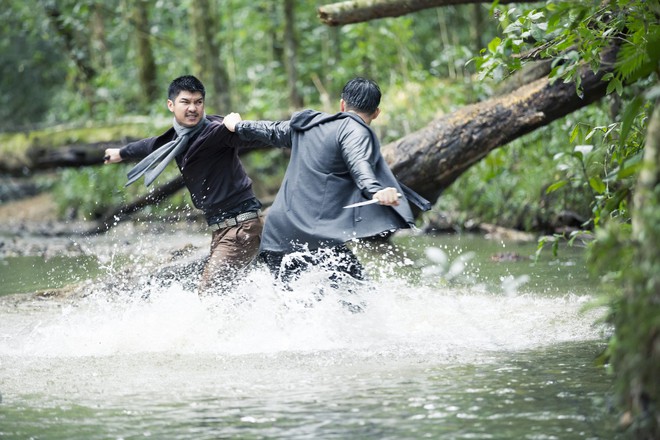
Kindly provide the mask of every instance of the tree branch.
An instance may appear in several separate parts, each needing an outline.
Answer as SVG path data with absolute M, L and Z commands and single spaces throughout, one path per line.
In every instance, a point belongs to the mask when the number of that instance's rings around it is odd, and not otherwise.
M 97 226 L 91 230 L 87 232 L 88 235 L 102 233 L 107 231 L 121 222 L 127 219 L 131 214 L 140 210 L 148 206 L 156 204 L 179 191 L 185 186 L 184 181 L 182 176 L 178 176 L 165 184 L 157 187 L 151 192 L 135 200 L 129 204 L 117 207 L 107 213 L 102 219 L 97 222 Z
M 354 0 L 324 5 L 318 8 L 318 16 L 323 23 L 329 26 L 337 26 L 354 23 L 369 21 L 375 19 L 389 17 L 396 17 L 415 12 L 431 8 L 444 6 L 481 3 L 490 3 L 490 1 L 484 0 Z M 534 0 L 500 0 L 499 4 L 514 3 L 530 3 Z
M 545 77 L 522 87 L 515 92 L 465 107 L 432 122 L 424 128 L 382 147 L 383 154 L 397 177 L 405 184 L 414 189 L 433 202 L 439 197 L 440 193 L 452 183 L 466 170 L 496 148 L 500 147 L 517 138 L 602 98 L 606 92 L 607 83 L 602 80 L 603 75 L 612 69 L 618 48 L 614 47 L 604 52 L 600 72 L 594 74 L 586 65 L 581 72 L 583 97 L 579 97 L 572 82 L 566 83 L 559 80 L 552 83 Z

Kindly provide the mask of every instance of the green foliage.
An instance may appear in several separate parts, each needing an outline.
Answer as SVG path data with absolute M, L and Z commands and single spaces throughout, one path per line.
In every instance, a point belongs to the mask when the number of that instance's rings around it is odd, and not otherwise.
M 569 140 L 576 147 L 553 153 L 560 177 L 548 185 L 547 194 L 565 191 L 587 191 L 591 211 L 589 227 L 601 225 L 603 221 L 613 219 L 629 223 L 628 201 L 639 167 L 649 107 L 638 94 L 623 93 L 623 84 L 646 77 L 650 78 L 639 82 L 643 87 L 654 83 L 658 77 L 648 75 L 657 67 L 660 59 L 660 29 L 655 17 L 659 7 L 652 2 L 624 0 L 611 2 L 607 7 L 601 7 L 598 3 L 580 2 L 549 1 L 544 8 L 522 10 L 515 6 L 494 6 L 492 12 L 499 20 L 503 35 L 494 38 L 477 61 L 481 77 L 505 77 L 528 61 L 547 58 L 552 60 L 551 79 L 575 82 L 577 94 L 581 94 L 580 69 L 587 65 L 594 71 L 599 71 L 602 52 L 612 45 L 620 43 L 615 69 L 602 78 L 608 82 L 608 93 L 616 93 L 621 96 L 619 105 L 624 111 L 615 122 L 577 121 L 571 130 Z M 599 121 L 610 119 L 604 115 Z
M 587 65 L 595 72 L 600 69 L 602 52 L 614 43 L 621 42 L 614 73 L 608 74 L 604 79 L 609 81 L 608 93 L 615 91 L 621 95 L 623 84 L 650 74 L 657 66 L 660 37 L 660 26 L 655 18 L 658 11 L 658 3 L 639 0 L 621 0 L 609 2 L 606 6 L 600 6 L 599 2 L 548 1 L 545 8 L 522 10 L 515 6 L 496 6 L 492 11 L 498 18 L 503 35 L 494 38 L 476 61 L 481 78 L 492 77 L 500 79 L 519 69 L 524 63 L 542 59 L 552 59 L 551 79 L 575 83 L 577 93 L 581 95 L 580 69 Z
M 163 100 L 150 107 L 152 114 L 165 115 L 166 86 L 176 76 L 190 72 L 196 56 L 189 30 L 188 1 L 175 4 L 156 2 L 149 6 L 149 29 L 136 29 L 132 3 L 114 0 L 100 3 L 94 0 L 29 0 L 23 1 L 9 0 L 9 7 L 0 12 L 2 57 L 0 82 L 9 93 L 2 97 L 15 103 L 14 91 L 22 91 L 20 110 L 14 105 L 0 107 L 8 112 L 0 129 L 12 129 L 18 122 L 51 124 L 81 120 L 108 121 L 127 114 L 144 114 L 136 64 L 135 34 L 148 31 L 162 87 Z M 306 105 L 334 112 L 338 106 L 338 94 L 345 81 L 356 75 L 367 75 L 378 81 L 385 90 L 411 82 L 425 82 L 430 77 L 441 78 L 447 75 L 469 81 L 462 67 L 475 53 L 470 17 L 471 6 L 440 8 L 436 14 L 419 13 L 408 16 L 334 28 L 321 24 L 317 16 L 317 7 L 327 2 L 316 0 L 298 0 L 295 5 L 295 30 L 297 38 L 297 85 Z M 207 109 L 220 114 L 233 110 L 269 119 L 287 119 L 292 109 L 288 101 L 286 62 L 284 56 L 284 14 L 281 2 L 228 0 L 215 9 L 219 26 L 215 34 L 222 47 L 221 56 L 228 72 L 234 109 Z M 63 36 L 47 12 L 54 9 L 61 12 Z M 452 23 L 451 40 L 436 37 L 447 23 Z M 94 74 L 87 81 L 81 76 L 80 67 L 83 63 L 94 69 Z M 483 32 L 494 33 L 494 27 L 490 24 Z M 201 78 L 210 85 L 211 79 Z
M 0 7 L 0 52 L 2 59 L 0 65 L 0 130 L 16 130 L 23 127 L 32 126 L 43 120 L 54 102 L 54 95 L 65 80 L 65 64 L 57 52 L 56 44 L 52 40 L 45 38 L 44 26 L 34 15 L 29 4 L 22 2 L 13 2 L 11 8 Z
M 505 148 L 495 150 L 460 177 L 457 182 L 445 191 L 439 202 L 440 209 L 463 212 L 461 220 L 466 221 L 470 219 L 530 231 L 544 231 L 552 234 L 556 225 L 561 225 L 561 219 L 569 213 L 574 219 L 570 226 L 580 228 L 579 218 L 589 226 L 592 207 L 596 202 L 593 186 L 606 177 L 602 166 L 603 148 L 585 148 L 586 137 L 585 127 L 607 118 L 607 105 L 589 107 L 573 113 L 547 127 L 542 128 L 512 142 Z M 592 142 L 599 136 L 595 130 L 589 137 Z M 569 139 L 569 132 L 575 134 Z
M 610 222 L 605 227 L 598 230 L 597 239 L 589 249 L 589 263 L 593 271 L 601 275 L 611 303 L 608 321 L 615 326 L 615 333 L 608 344 L 607 358 L 618 379 L 615 384 L 621 407 L 625 409 L 628 415 L 629 430 L 635 433 L 637 438 L 656 438 L 660 431 L 657 420 L 660 398 L 660 379 L 657 373 L 660 355 L 657 349 L 660 325 L 660 261 L 656 245 L 660 240 L 660 185 L 656 185 L 655 189 L 637 213 L 644 224 L 644 237 L 634 237 L 630 224 Z
M 656 247 L 660 239 L 660 185 L 645 197 L 633 215 L 630 198 L 636 188 L 641 167 L 651 104 L 644 99 L 657 99 L 659 90 L 657 74 L 660 70 L 660 26 L 657 19 L 660 9 L 659 3 L 636 0 L 620 0 L 604 3 L 548 1 L 545 8 L 522 11 L 515 7 L 493 7 L 500 20 L 503 35 L 493 39 L 477 63 L 483 77 L 503 77 L 518 69 L 527 61 L 538 59 L 552 59 L 551 79 L 574 83 L 578 95 L 582 95 L 580 71 L 586 66 L 595 72 L 611 67 L 600 63 L 603 52 L 618 46 L 615 68 L 604 75 L 603 80 L 608 82 L 607 93 L 618 95 L 613 99 L 623 111 L 598 121 L 578 121 L 570 131 L 570 142 L 578 144 L 572 150 L 555 154 L 559 172 L 556 180 L 547 187 L 546 194 L 555 194 L 570 188 L 588 190 L 591 210 L 589 227 L 594 229 L 596 238 L 589 250 L 590 267 L 602 276 L 610 298 L 610 322 L 616 327 L 607 354 L 617 378 L 617 393 L 631 429 L 638 438 L 657 438 L 660 385 L 657 373 L 659 358 L 657 347 L 660 324 L 659 290 L 660 259 Z M 630 222 L 636 222 L 644 237 L 634 237 Z M 624 90 L 624 85 L 636 82 L 636 87 Z M 549 240 L 543 239 L 539 243 L 539 252 Z M 557 240 L 553 241 L 555 253 Z M 582 231 L 575 231 L 573 238 Z M 657 162 L 654 166 L 657 178 Z

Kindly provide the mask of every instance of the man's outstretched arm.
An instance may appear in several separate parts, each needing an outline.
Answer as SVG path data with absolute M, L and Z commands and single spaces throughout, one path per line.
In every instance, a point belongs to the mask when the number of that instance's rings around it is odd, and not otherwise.
M 230 113 L 224 117 L 223 122 L 229 131 L 236 132 L 242 140 L 249 141 L 260 141 L 278 147 L 291 147 L 292 143 L 289 121 L 243 121 L 239 113 Z

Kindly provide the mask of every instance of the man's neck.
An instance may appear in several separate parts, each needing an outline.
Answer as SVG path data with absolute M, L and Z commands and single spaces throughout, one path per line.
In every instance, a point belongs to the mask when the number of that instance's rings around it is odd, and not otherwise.
M 364 113 L 358 112 L 354 110 L 348 110 L 347 112 L 355 114 L 361 118 L 367 125 L 371 125 L 370 124 L 373 119 Z

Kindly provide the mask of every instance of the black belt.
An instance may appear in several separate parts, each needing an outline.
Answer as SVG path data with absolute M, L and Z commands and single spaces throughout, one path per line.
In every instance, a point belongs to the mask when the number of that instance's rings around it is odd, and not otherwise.
M 242 213 L 234 217 L 228 218 L 221 221 L 217 223 L 210 225 L 213 229 L 222 229 L 235 226 L 242 222 L 253 219 L 255 219 L 261 216 L 261 210 L 257 210 L 259 211 L 254 211 Z

